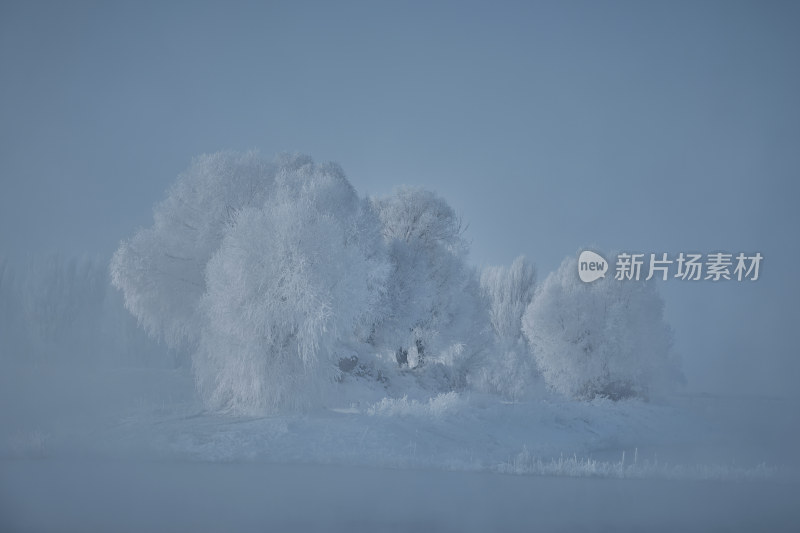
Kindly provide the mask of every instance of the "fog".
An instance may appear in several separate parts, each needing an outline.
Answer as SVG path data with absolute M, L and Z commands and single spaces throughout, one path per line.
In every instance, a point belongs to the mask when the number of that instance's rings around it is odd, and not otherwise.
M 602 445 L 616 451 L 653 444 L 676 462 L 717 454 L 736 463 L 797 466 L 790 452 L 800 433 L 796 412 L 800 363 L 794 332 L 800 284 L 794 270 L 800 262 L 798 192 L 800 125 L 800 7 L 788 2 L 587 2 L 386 4 L 370 2 L 9 2 L 0 4 L 0 258 L 19 279 L 30 265 L 88 257 L 101 277 L 119 242 L 152 223 L 153 207 L 197 155 L 225 150 L 312 154 L 317 162 L 336 161 L 361 195 L 386 195 L 400 185 L 424 186 L 445 198 L 465 221 L 473 266 L 508 265 L 521 253 L 537 265 L 540 280 L 585 247 L 602 252 L 763 254 L 759 281 L 659 281 L 686 383 L 672 404 L 683 427 L 710 427 L 718 438 L 710 449 L 655 427 L 660 415 L 648 406 L 624 432 L 627 415 L 603 414 L 594 428 L 609 440 L 558 436 L 557 414 L 537 412 L 554 438 L 540 453 L 597 453 Z M 66 347 L 24 345 L 19 332 L 32 326 L 0 304 L 0 354 L 6 386 L 0 395 L 1 438 L 22 440 L 22 457 L 39 456 L 38 432 L 47 436 L 46 455 L 151 456 L 174 453 L 197 427 L 160 431 L 155 423 L 198 412 L 190 378 L 172 373 L 188 366 L 185 358 L 145 337 L 132 317 L 121 314 L 121 295 L 109 287 L 96 295 L 106 312 L 81 324 L 102 324 L 103 341 L 77 331 Z M 448 438 L 464 437 L 463 449 L 493 450 L 490 463 L 531 444 L 534 432 L 487 445 L 452 428 L 419 439 L 430 444 L 430 464 L 445 464 L 439 449 Z M 37 494 L 34 485 L 11 489 L 25 467 L 7 462 L 0 511 L 38 498 L 63 519 L 54 494 Z M 26 510 L 9 522 L 36 530 L 73 529 L 82 519 L 33 521 Z M 258 447 L 257 458 L 325 462 L 324 455 L 306 448 L 274 458 Z M 721 503 L 691 515 L 697 528 L 720 523 Z M 386 443 L 400 438 L 417 443 L 413 425 L 388 431 Z M 75 473 L 67 460 L 45 475 L 67 482 Z M 255 437 L 244 432 L 231 446 L 234 461 Z M 776 527 L 798 520 L 781 506 Z M 160 476 L 191 486 L 182 473 L 161 471 Z M 308 436 L 327 434 L 327 422 L 306 430 Z M 363 444 L 360 422 L 354 421 L 352 441 Z M 568 425 L 594 416 L 575 410 Z M 37 354 L 33 371 L 19 353 Z M 369 459 L 368 467 L 383 468 L 394 463 Z M 366 525 L 392 515 L 374 511 Z M 649 499 L 626 487 L 624 497 Z M 100 430 L 102 443 L 84 436 Z M 123 418 L 134 426 L 106 425 Z M 93 467 L 100 487 L 106 474 Z M 149 437 L 127 446 L 138 432 Z M 250 514 L 243 526 L 261 523 Z M 655 523 L 660 511 L 643 514 Z M 92 525 L 105 530 L 105 517 Z
M 426 186 L 448 198 L 468 223 L 475 264 L 506 264 L 523 252 L 546 273 L 583 246 L 650 253 L 759 251 L 765 256 L 763 277 L 755 286 L 664 283 L 663 291 L 693 388 L 794 394 L 793 381 L 800 369 L 789 335 L 791 311 L 798 288 L 792 265 L 800 259 L 797 243 L 787 233 L 800 222 L 795 208 L 798 125 L 797 8 L 788 4 L 725 3 L 641 5 L 627 3 L 506 5 L 494 8 L 478 4 L 448 3 L 412 8 L 354 3 L 186 4 L 5 3 L 2 8 L 0 166 L 4 194 L 0 195 L 0 240 L 4 256 L 59 251 L 110 253 L 121 239 L 148 221 L 151 207 L 195 155 L 225 149 L 303 152 L 340 163 L 360 192 L 385 193 L 401 183 Z

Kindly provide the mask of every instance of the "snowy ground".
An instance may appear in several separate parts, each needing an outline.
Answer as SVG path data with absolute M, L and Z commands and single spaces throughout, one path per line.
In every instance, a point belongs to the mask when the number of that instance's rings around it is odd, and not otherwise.
M 798 413 L 788 402 L 763 398 L 724 398 L 705 395 L 683 395 L 656 402 L 572 402 L 549 396 L 522 403 L 505 403 L 494 397 L 452 393 L 431 399 L 402 399 L 350 403 L 301 415 L 239 418 L 207 414 L 194 396 L 191 378 L 181 370 L 131 368 L 95 369 L 42 366 L 6 370 L 0 378 L 0 517 L 2 530 L 59 531 L 225 530 L 259 530 L 372 531 L 416 530 L 453 531 L 529 530 L 535 525 L 558 530 L 676 530 L 791 530 L 800 524 L 798 461 Z

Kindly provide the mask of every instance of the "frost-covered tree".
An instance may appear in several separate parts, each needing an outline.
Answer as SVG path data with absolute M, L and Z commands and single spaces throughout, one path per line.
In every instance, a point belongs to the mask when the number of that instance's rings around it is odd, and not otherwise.
M 421 367 L 429 361 L 445 366 L 451 374 L 442 378 L 449 386 L 463 378 L 463 364 L 482 349 L 485 342 L 486 316 L 480 297 L 477 276 L 465 260 L 468 249 L 460 219 L 446 201 L 429 191 L 413 188 L 400 188 L 387 198 L 373 199 L 373 206 L 379 215 L 392 269 L 387 288 L 387 312 L 376 333 L 377 343 L 394 350 L 400 366 Z
M 647 397 L 679 375 L 677 362 L 671 350 L 671 331 L 663 317 L 663 303 L 652 282 L 620 282 L 609 276 L 590 283 L 582 283 L 578 276 L 576 258 L 566 258 L 558 269 L 547 277 L 523 316 L 523 330 L 545 381 L 552 388 L 568 396 L 581 399 L 603 396 L 615 399 L 630 397 Z
M 28 260 L 17 279 L 18 301 L 25 328 L 25 336 L 29 344 L 32 356 L 55 360 L 70 354 L 88 339 L 81 339 L 95 322 L 103 301 L 108 280 L 107 270 L 102 264 L 87 257 L 79 258 L 66 258 L 56 254 L 45 257 Z M 85 342 L 85 350 L 91 350 L 90 342 Z
M 263 208 L 245 208 L 237 214 L 206 270 L 207 289 L 201 307 L 206 319 L 195 364 L 200 387 L 212 408 L 248 413 L 265 407 L 296 408 L 307 406 L 338 373 L 337 360 L 351 353 L 353 343 L 366 343 L 381 302 L 386 271 L 378 223 L 367 201 L 360 199 L 337 167 L 307 166 L 297 170 L 282 168 L 276 178 L 276 191 Z
M 0 362 L 17 358 L 24 353 L 28 353 L 32 351 L 25 334 L 27 329 L 26 318 L 22 309 L 20 290 L 17 273 L 8 260 L 0 257 Z
M 379 222 L 369 202 L 360 198 L 336 165 L 317 165 L 306 156 L 284 156 L 271 163 L 254 154 L 223 153 L 197 158 L 167 194 L 167 198 L 155 208 L 154 226 L 141 230 L 120 246 L 111 264 L 113 283 L 123 291 L 126 305 L 152 335 L 165 339 L 172 346 L 189 346 L 194 353 L 193 364 L 200 390 L 210 408 L 238 412 L 252 412 L 303 405 L 336 374 L 337 346 L 346 342 L 357 345 L 368 341 L 375 322 L 380 318 L 387 271 Z
M 221 152 L 198 157 L 170 188 L 165 199 L 154 208 L 154 225 L 137 231 L 135 235 L 121 244 L 111 262 L 112 281 L 124 294 L 126 307 L 136 316 L 148 332 L 175 347 L 196 342 L 199 337 L 198 304 L 205 291 L 205 267 L 219 247 L 225 232 L 238 211 L 246 207 L 262 206 L 266 198 L 272 193 L 276 164 L 266 161 L 253 152 L 243 153 Z M 304 164 L 302 158 L 284 159 L 283 164 L 288 166 Z
M 515 343 L 522 338 L 521 319 L 527 307 L 533 299 L 536 281 L 536 268 L 523 256 L 518 256 L 508 268 L 500 266 L 486 267 L 481 274 L 481 291 L 488 302 L 490 321 L 495 335 L 498 340 Z
M 536 364 L 526 345 L 522 332 L 522 315 L 533 300 L 536 281 L 536 269 L 524 256 L 520 256 L 508 267 L 495 266 L 487 267 L 482 271 L 480 280 L 481 291 L 489 311 L 489 317 L 494 335 L 494 345 L 487 355 L 471 371 L 470 380 L 477 389 L 500 394 L 511 399 L 518 399 L 528 392 L 537 375 Z

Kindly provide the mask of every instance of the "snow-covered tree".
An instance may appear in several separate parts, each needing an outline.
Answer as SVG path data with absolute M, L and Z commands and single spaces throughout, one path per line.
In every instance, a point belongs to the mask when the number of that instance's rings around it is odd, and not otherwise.
M 206 265 L 219 247 L 225 232 L 235 218 L 237 212 L 246 207 L 260 207 L 271 193 L 277 169 L 275 164 L 264 160 L 254 152 L 245 153 L 222 152 L 196 158 L 169 190 L 166 198 L 155 207 L 153 226 L 137 231 L 133 237 L 123 242 L 113 256 L 111 270 L 113 284 L 123 292 L 126 307 L 154 337 L 162 338 L 171 346 L 194 345 L 200 337 L 199 302 L 206 290 L 205 275 Z M 308 162 L 302 158 L 287 158 L 281 163 L 287 167 L 299 167 Z
M 8 339 L 13 339 L 24 352 L 14 355 L 23 359 L 46 359 L 51 361 L 62 360 L 72 353 L 82 341 L 81 336 L 85 336 L 89 325 L 96 320 L 103 299 L 107 282 L 107 271 L 102 265 L 87 258 L 66 258 L 55 254 L 40 258 L 29 258 L 15 275 L 8 265 L 10 286 L 6 288 L 10 293 L 11 313 L 18 315 L 10 322 L 19 325 L 8 333 Z M 91 350 L 90 342 L 86 342 L 85 350 Z
M 276 178 L 276 191 L 263 208 L 245 208 L 238 212 L 206 270 L 207 290 L 200 305 L 206 318 L 195 367 L 202 392 L 213 408 L 248 413 L 268 408 L 297 408 L 307 406 L 338 374 L 338 359 L 351 355 L 353 343 L 366 343 L 382 299 L 386 270 L 378 223 L 367 201 L 360 199 L 337 167 L 306 166 L 299 169 L 281 169 Z
M 519 256 L 508 268 L 497 266 L 487 267 L 482 271 L 480 281 L 482 294 L 488 308 L 490 321 L 494 335 L 494 345 L 488 354 L 471 371 L 470 380 L 477 389 L 500 394 L 511 399 L 518 399 L 526 394 L 537 376 L 536 364 L 526 345 L 522 332 L 522 315 L 533 300 L 536 281 L 536 268 L 523 256 Z
M 671 350 L 671 331 L 663 318 L 663 302 L 652 282 L 620 282 L 609 276 L 590 283 L 582 283 L 578 276 L 576 259 L 571 257 L 564 260 L 558 269 L 547 277 L 523 316 L 523 331 L 546 382 L 550 387 L 570 397 L 585 399 L 601 396 L 617 399 L 627 397 L 647 397 L 679 375 L 677 362 Z
M 306 156 L 285 156 L 268 163 L 255 154 L 223 153 L 197 159 L 156 208 L 153 227 L 141 230 L 118 248 L 111 265 L 114 284 L 124 292 L 126 304 L 152 335 L 164 338 L 172 345 L 187 345 L 194 351 L 193 366 L 201 393 L 211 408 L 236 412 L 253 412 L 304 405 L 336 375 L 340 346 L 365 344 L 385 303 L 386 258 L 379 222 L 369 202 L 360 198 L 336 165 L 317 165 Z
M 481 290 L 488 302 L 490 321 L 496 338 L 502 341 L 515 342 L 522 338 L 521 319 L 527 307 L 533 299 L 536 281 L 536 268 L 523 256 L 518 256 L 508 268 L 500 266 L 486 267 L 481 274 Z
M 26 318 L 22 309 L 20 290 L 17 273 L 8 260 L 0 257 L 0 362 L 20 357 L 20 354 L 32 352 L 26 333 L 27 327 L 25 322 Z
M 397 361 L 401 366 L 422 367 L 429 361 L 446 367 L 450 373 L 443 386 L 450 386 L 463 379 L 464 369 L 462 365 L 482 349 L 486 341 L 486 312 L 480 297 L 478 280 L 474 270 L 465 263 L 468 246 L 464 239 L 461 221 L 446 201 L 429 191 L 413 188 L 400 188 L 389 197 L 372 200 L 380 219 L 392 269 L 387 288 L 388 311 L 375 334 L 379 345 L 395 350 Z

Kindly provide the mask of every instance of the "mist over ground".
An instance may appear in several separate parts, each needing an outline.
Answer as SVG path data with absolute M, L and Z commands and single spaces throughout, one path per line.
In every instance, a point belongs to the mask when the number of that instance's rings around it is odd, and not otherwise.
M 796 493 L 800 359 L 794 338 L 800 249 L 791 231 L 800 225 L 797 207 L 800 72 L 799 9 L 790 3 L 721 2 L 664 4 L 590 3 L 383 5 L 355 2 L 192 3 L 6 2 L 0 8 L 0 475 L 0 524 L 26 530 L 127 530 L 270 525 L 310 530 L 337 529 L 527 530 L 534 523 L 566 529 L 710 528 L 792 530 L 799 521 L 790 501 Z M 236 387 L 198 387 L 197 350 L 145 333 L 146 317 L 125 309 L 126 292 L 111 285 L 110 262 L 122 243 L 154 225 L 154 211 L 199 155 L 255 149 L 268 161 L 275 154 L 309 153 L 317 163 L 336 162 L 359 199 L 384 199 L 384 225 L 399 186 L 431 190 L 465 223 L 463 263 L 447 262 L 456 272 L 511 266 L 521 254 L 536 268 L 536 288 L 583 248 L 610 253 L 760 253 L 764 257 L 758 281 L 657 281 L 656 286 L 684 382 L 649 398 L 576 397 L 586 390 L 544 376 L 528 342 L 539 330 L 501 342 L 504 366 L 484 367 L 452 350 L 470 327 L 416 329 L 385 328 L 373 351 L 340 335 L 360 361 L 383 350 L 365 372 L 337 363 L 340 346 L 320 348 L 319 360 L 336 362 L 333 393 L 294 412 L 284 410 L 220 412 Z M 220 297 L 193 314 L 211 369 L 229 368 L 215 353 L 245 354 L 253 336 L 239 336 L 236 351 L 215 317 L 236 307 L 230 288 L 237 263 L 221 256 L 212 267 Z M 364 313 L 348 318 L 347 328 L 365 317 L 423 320 L 375 306 L 364 288 Z M 144 498 L 145 514 L 131 505 L 159 485 L 187 494 L 186 499 Z M 202 505 L 222 498 L 225 511 L 216 518 L 186 510 L 193 497 Z M 308 496 L 320 511 L 309 514 L 298 487 L 291 478 L 324 488 Z M 418 340 L 430 348 L 427 374 L 413 374 Z M 232 250 L 248 236 L 244 222 L 217 249 Z M 465 501 L 472 510 L 455 523 L 446 518 Z M 282 502 L 262 512 L 259 490 Z M 251 230 L 269 221 L 267 210 L 248 219 Z M 395 344 L 406 351 L 408 369 L 398 367 Z M 530 492 L 543 504 L 531 508 L 519 498 Z M 83 491 L 70 490 L 84 474 L 92 481 Z M 583 503 L 576 513 L 563 501 L 577 497 Z M 352 254 L 348 268 L 366 263 Z

